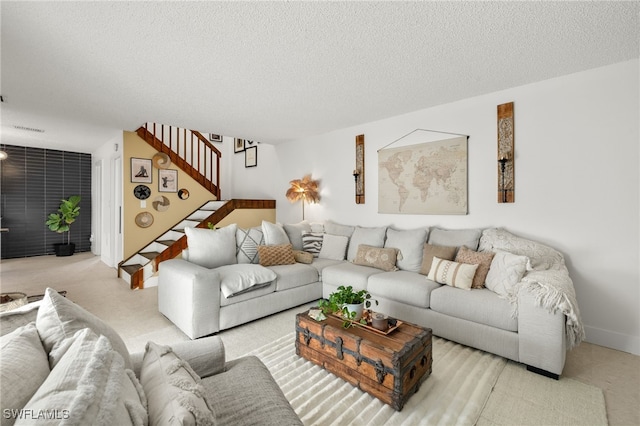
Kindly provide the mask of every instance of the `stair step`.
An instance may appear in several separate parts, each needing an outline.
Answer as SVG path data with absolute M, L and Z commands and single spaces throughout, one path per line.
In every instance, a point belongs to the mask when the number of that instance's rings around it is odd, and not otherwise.
M 143 267 L 142 265 L 138 264 L 133 264 L 135 265 L 131 265 L 121 266 L 122 269 L 130 275 L 132 275 L 137 271 Z
M 158 252 L 141 252 L 140 255 L 150 260 L 152 260 L 156 258 L 160 253 Z
M 169 246 L 176 242 L 176 240 L 156 240 L 155 242 L 159 244 L 166 245 L 164 246 Z

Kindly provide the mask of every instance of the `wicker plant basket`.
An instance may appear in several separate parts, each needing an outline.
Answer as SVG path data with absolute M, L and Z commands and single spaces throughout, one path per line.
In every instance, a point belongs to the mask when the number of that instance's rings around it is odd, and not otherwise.
M 17 292 L 11 293 L 4 293 L 0 294 L 1 301 L 0 306 L 0 312 L 4 312 L 12 310 L 27 304 L 27 296 L 25 293 Z

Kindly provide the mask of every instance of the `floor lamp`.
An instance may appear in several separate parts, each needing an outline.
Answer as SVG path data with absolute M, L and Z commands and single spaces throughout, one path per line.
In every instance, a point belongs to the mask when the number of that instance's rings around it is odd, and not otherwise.
M 302 178 L 290 181 L 291 187 L 287 190 L 286 195 L 287 199 L 293 203 L 302 200 L 302 219 L 305 220 L 304 209 L 305 201 L 311 203 L 318 203 L 320 199 L 318 189 L 319 185 L 319 181 L 311 179 L 311 175 L 307 175 Z

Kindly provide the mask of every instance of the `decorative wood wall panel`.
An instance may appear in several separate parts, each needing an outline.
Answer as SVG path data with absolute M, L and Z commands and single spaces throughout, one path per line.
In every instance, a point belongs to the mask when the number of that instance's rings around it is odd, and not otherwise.
M 514 162 L 515 164 L 514 147 L 514 102 L 498 105 L 497 110 L 497 126 L 498 136 L 497 149 L 498 171 L 498 203 L 513 203 L 515 200 Z

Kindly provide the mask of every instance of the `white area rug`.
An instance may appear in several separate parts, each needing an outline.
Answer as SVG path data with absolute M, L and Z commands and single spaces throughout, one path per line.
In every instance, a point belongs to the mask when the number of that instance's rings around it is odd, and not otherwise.
M 305 425 L 441 425 L 584 424 L 607 424 L 602 390 L 570 379 L 555 381 L 526 371 L 522 365 L 506 361 L 504 358 L 438 338 L 433 337 L 433 372 L 399 412 L 366 393 L 352 386 L 321 368 L 295 354 L 295 334 L 292 333 L 250 353 L 259 357 L 269 369 Z

